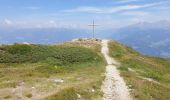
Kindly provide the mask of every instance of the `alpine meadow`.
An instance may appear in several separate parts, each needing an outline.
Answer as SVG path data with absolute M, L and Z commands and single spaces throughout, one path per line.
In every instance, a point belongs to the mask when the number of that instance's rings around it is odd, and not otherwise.
M 170 0 L 83 0 L 0 0 L 0 100 L 170 100 Z

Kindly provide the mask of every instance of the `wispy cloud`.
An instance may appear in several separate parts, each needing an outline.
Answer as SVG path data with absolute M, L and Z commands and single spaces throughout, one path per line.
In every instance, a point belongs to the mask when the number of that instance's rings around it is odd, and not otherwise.
M 79 13 L 115 13 L 124 11 L 135 10 L 144 8 L 148 8 L 158 6 L 167 2 L 155 2 L 157 3 L 153 3 L 141 5 L 128 5 L 113 7 L 80 7 L 72 9 L 64 10 L 62 12 Z
M 149 12 L 139 11 L 126 11 L 128 12 L 123 12 L 122 15 L 133 16 L 146 16 L 150 15 Z
M 35 5 L 23 6 L 18 6 L 14 8 L 11 6 L 10 10 L 13 9 L 15 10 L 17 14 L 15 15 L 10 15 L 9 13 L 9 17 L 4 12 L 4 17 L 0 19 L 0 26 L 15 27 L 26 27 L 30 28 L 35 27 L 39 28 L 60 27 L 80 27 L 84 28 L 85 26 L 89 24 L 91 19 L 95 19 L 96 23 L 102 26 L 99 27 L 121 27 L 133 23 L 145 21 L 150 22 L 156 21 L 164 19 L 166 20 L 170 20 L 170 13 L 169 15 L 170 6 L 169 8 L 170 1 L 166 0 L 159 1 L 159 2 L 156 0 L 151 3 L 152 2 L 147 2 L 144 0 L 110 0 L 115 2 L 114 3 L 112 7 L 112 3 L 103 6 L 99 5 L 93 6 L 82 6 L 85 4 L 82 4 L 74 8 L 70 8 L 74 6 L 65 7 L 63 10 L 64 7 L 60 7 L 55 10 L 54 7 L 48 9 L 45 9 L 46 7 L 39 5 L 40 6 Z M 19 13 L 21 8 L 23 12 L 24 11 L 29 11 L 28 16 L 21 13 Z M 20 17 L 24 16 L 23 18 L 19 19 L 15 19 L 11 16 L 19 16 Z M 43 11 L 44 9 L 44 13 L 39 12 L 39 10 Z M 86 14 L 88 16 L 82 16 L 82 14 Z M 38 11 L 36 13 L 36 15 L 34 11 Z M 143 2 L 140 1 L 145 1 Z
M 4 20 L 0 22 L 0 27 L 8 27 L 12 28 L 10 27 L 17 28 L 83 28 L 80 26 L 83 26 L 79 23 L 75 23 L 75 21 L 73 25 L 73 22 L 70 22 L 62 20 L 49 20 L 51 19 L 47 20 L 43 20 L 43 21 L 41 20 L 37 21 L 39 20 L 34 21 L 36 20 L 28 20 L 30 21 L 24 20 L 11 20 L 6 18 L 5 20 L 4 18 Z
M 14 23 L 12 21 L 8 19 L 4 19 L 4 24 L 7 25 L 12 25 Z
M 126 6 L 112 7 L 79 7 L 74 9 L 64 10 L 62 12 L 79 13 L 112 13 L 119 12 L 125 10 L 129 10 L 136 9 L 140 8 L 140 6 L 134 5 L 128 5 Z

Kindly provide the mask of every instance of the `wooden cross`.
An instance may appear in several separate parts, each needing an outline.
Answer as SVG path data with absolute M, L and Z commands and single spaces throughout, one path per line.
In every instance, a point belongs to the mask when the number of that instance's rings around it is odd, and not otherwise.
M 93 31 L 93 39 L 94 37 L 95 31 L 95 27 L 99 25 L 96 25 L 93 19 L 93 24 L 89 25 L 88 26 L 92 27 Z

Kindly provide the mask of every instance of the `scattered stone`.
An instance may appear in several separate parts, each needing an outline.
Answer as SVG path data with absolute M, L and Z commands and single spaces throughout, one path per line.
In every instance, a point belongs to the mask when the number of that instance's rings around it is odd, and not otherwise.
M 81 95 L 79 94 L 77 94 L 77 98 L 80 99 L 81 97 Z
M 158 84 L 160 84 L 160 83 L 151 78 L 143 78 L 143 79 L 148 81 L 151 82 Z
M 135 72 L 136 72 L 136 71 L 130 68 L 128 68 L 128 71 Z
M 29 45 L 31 44 L 27 42 L 23 42 L 23 44 Z
M 59 83 L 63 83 L 65 81 L 61 79 L 55 79 L 54 82 Z
M 93 90 L 92 88 L 92 92 L 95 92 L 94 88 Z
M 101 39 L 93 38 L 76 38 L 78 39 L 73 39 L 72 42 L 83 41 L 97 41 L 101 42 Z
M 35 89 L 35 87 L 32 87 L 32 89 Z

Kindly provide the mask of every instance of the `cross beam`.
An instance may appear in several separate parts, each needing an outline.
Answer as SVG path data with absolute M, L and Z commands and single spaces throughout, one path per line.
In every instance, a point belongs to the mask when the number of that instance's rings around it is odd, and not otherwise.
M 94 24 L 96 23 L 94 21 L 93 19 L 93 24 L 87 26 L 91 26 L 93 29 L 93 37 L 94 39 L 95 27 L 99 25 Z

